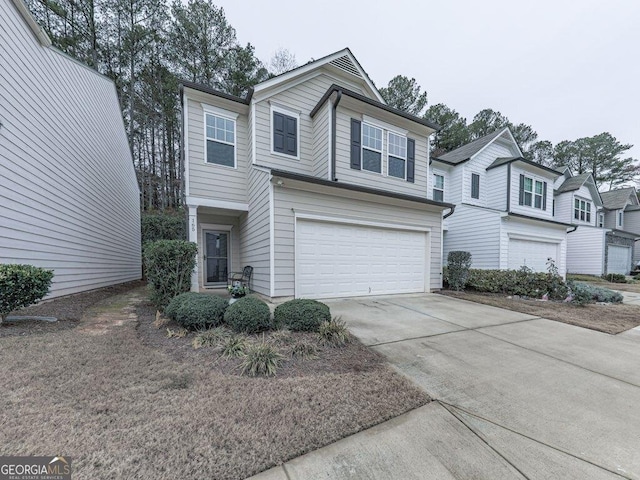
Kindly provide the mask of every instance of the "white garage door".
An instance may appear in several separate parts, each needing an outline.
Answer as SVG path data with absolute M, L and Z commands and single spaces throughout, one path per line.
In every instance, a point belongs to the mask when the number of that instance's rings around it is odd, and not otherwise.
M 510 239 L 509 242 L 508 268 L 517 270 L 524 266 L 538 272 L 546 272 L 548 258 L 553 258 L 559 268 L 558 259 L 558 249 L 559 245 L 555 243 L 516 239 Z
M 426 232 L 380 228 L 338 223 L 330 223 L 298 219 L 296 226 L 296 297 L 313 298 L 323 298 L 421 292 L 425 292 L 425 264 Z
M 627 275 L 630 271 L 631 263 L 631 249 L 630 247 L 614 245 L 608 245 L 607 269 L 607 273 L 615 273 Z

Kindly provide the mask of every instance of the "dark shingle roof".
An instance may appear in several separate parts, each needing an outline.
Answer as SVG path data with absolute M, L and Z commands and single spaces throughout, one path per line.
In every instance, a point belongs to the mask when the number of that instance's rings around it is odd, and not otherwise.
M 500 157 L 495 160 L 492 164 L 487 167 L 487 170 L 509 163 L 516 160 L 520 160 L 524 158 L 520 157 Z
M 505 131 L 505 129 L 501 129 L 497 131 L 475 140 L 452 151 L 435 158 L 435 160 L 440 160 L 446 163 L 455 165 L 467 161 L 474 155 Z
M 582 174 L 569 178 L 558 188 L 557 193 L 562 193 L 577 190 L 582 187 L 591 174 L 589 173 L 582 173 Z
M 633 193 L 634 189 L 633 187 L 629 187 L 608 191 L 610 192 L 603 192 L 600 194 L 603 201 L 603 205 L 605 209 L 611 210 L 620 209 L 624 208 L 627 203 L 629 196 Z

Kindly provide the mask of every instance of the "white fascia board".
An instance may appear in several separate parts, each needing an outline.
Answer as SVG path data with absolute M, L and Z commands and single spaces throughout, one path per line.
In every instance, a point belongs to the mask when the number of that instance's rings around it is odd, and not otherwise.
M 231 210 L 244 211 L 248 211 L 249 209 L 248 203 L 234 202 L 220 200 L 208 199 L 199 197 L 187 196 L 186 199 L 187 206 L 192 207 L 202 206 L 204 207 L 217 208 Z

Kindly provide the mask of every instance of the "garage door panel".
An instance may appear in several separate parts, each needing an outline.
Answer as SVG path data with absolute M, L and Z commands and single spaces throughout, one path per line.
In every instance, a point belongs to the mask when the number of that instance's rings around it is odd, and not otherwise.
M 370 295 L 396 293 L 423 292 L 425 288 L 425 264 L 426 232 L 404 231 L 364 226 L 306 220 L 298 220 L 296 230 L 296 296 L 310 298 Z
M 548 258 L 553 258 L 558 266 L 558 243 L 553 243 L 540 241 L 519 239 L 509 239 L 508 264 L 508 269 L 520 269 L 523 265 L 537 272 L 543 272 L 547 271 L 547 264 Z
M 616 245 L 609 245 L 607 248 L 608 252 L 607 259 L 607 273 L 628 274 L 631 267 L 631 258 L 632 254 L 631 247 Z

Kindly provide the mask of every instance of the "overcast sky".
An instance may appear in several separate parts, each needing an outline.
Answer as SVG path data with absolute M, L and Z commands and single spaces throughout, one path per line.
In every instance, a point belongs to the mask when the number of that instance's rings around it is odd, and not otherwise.
M 278 48 L 286 48 L 294 54 L 299 65 L 348 46 L 378 87 L 383 87 L 397 74 L 415 78 L 428 93 L 429 104 L 444 103 L 458 111 L 469 120 L 484 107 L 498 110 L 513 122 L 530 124 L 542 138 L 554 143 L 608 131 L 621 142 L 634 144 L 631 155 L 640 160 L 640 2 L 636 0 L 565 0 L 525 2 L 514 0 L 449 0 L 419 2 L 406 0 L 380 1 L 327 0 L 319 2 L 288 0 L 273 2 L 253 0 L 218 0 L 215 4 L 222 6 L 241 43 L 253 43 L 259 58 L 266 62 Z

